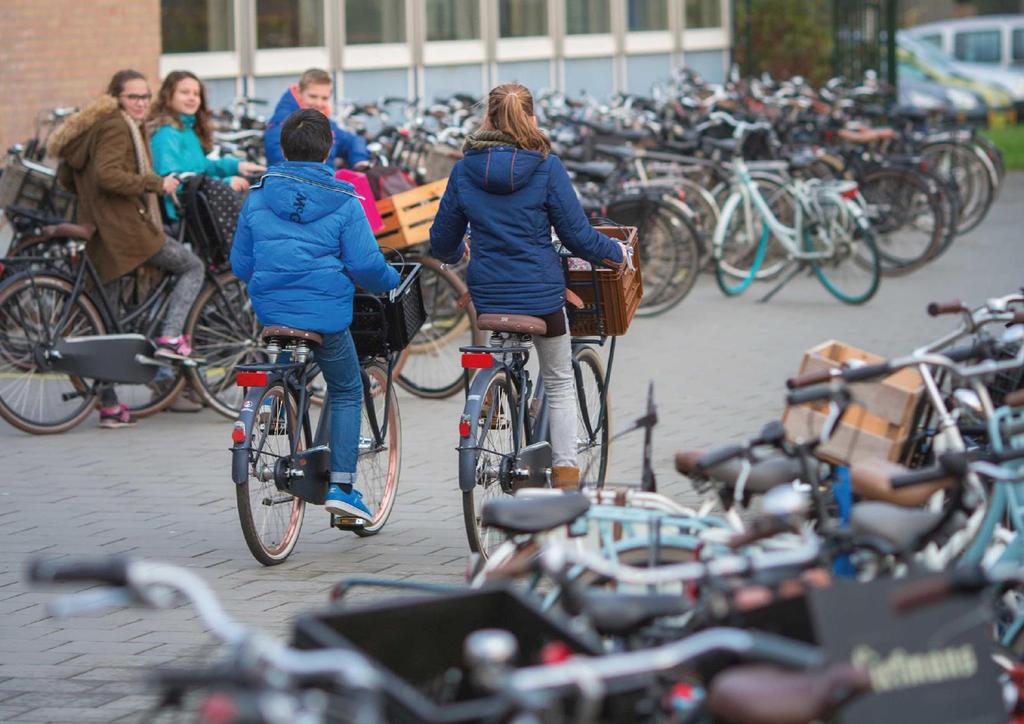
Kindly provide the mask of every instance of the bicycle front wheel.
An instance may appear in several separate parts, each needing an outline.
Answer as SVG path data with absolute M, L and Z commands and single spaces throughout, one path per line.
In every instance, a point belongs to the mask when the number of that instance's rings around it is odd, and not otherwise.
M 610 449 L 610 414 L 603 361 L 595 349 L 589 346 L 580 346 L 573 355 L 573 370 L 575 379 L 577 403 L 577 464 L 580 470 L 580 480 L 582 485 L 599 488 L 604 487 Z
M 397 383 L 404 389 L 420 397 L 436 399 L 450 397 L 463 387 L 463 371 L 460 364 L 460 347 L 483 343 L 483 334 L 476 329 L 476 313 L 471 303 L 460 308 L 459 302 L 467 290 L 466 284 L 455 272 L 441 267 L 441 263 L 431 257 L 421 257 L 417 260 L 422 264 L 420 279 L 427 319 L 403 353 L 395 371 Z
M 822 199 L 818 202 L 824 214 L 816 234 L 805 230 L 804 241 L 806 251 L 821 252 L 831 247 L 831 251 L 827 258 L 816 259 L 812 264 L 814 272 L 820 282 L 834 297 L 847 304 L 862 304 L 871 299 L 878 289 L 881 271 L 879 254 L 873 233 L 865 222 L 861 222 L 856 218 L 858 210 L 852 207 L 853 202 Z
M 363 502 L 374 516 L 364 526 L 352 530 L 359 536 L 370 536 L 379 532 L 386 522 L 393 508 L 397 493 L 401 461 L 401 422 L 397 397 L 393 389 L 388 393 L 389 382 L 386 367 L 374 361 L 363 369 L 364 398 L 358 452 L 357 476 L 358 486 L 363 495 Z
M 498 530 L 481 526 L 480 518 L 483 507 L 488 500 L 499 498 L 506 494 L 500 478 L 510 470 L 522 438 L 522 424 L 519 419 L 516 392 L 505 371 L 500 370 L 487 380 L 486 387 L 479 393 L 481 402 L 479 410 L 469 422 L 469 435 L 460 440 L 459 461 L 459 479 L 462 495 L 464 521 L 470 549 L 486 559 L 501 543 L 504 536 Z
M 22 431 L 32 434 L 50 434 L 64 432 L 80 424 L 92 411 L 96 402 L 96 394 L 91 382 L 47 367 L 44 354 L 59 338 L 93 336 L 106 333 L 96 306 L 84 294 L 72 299 L 72 285 L 58 276 L 14 276 L 0 288 L 0 417 Z M 66 323 L 57 330 L 60 321 L 66 314 Z
M 236 500 L 243 537 L 252 555 L 261 563 L 268 566 L 280 564 L 288 558 L 296 544 L 304 516 L 306 501 L 278 489 L 274 481 L 275 471 L 279 464 L 285 464 L 292 453 L 292 444 L 297 441 L 296 451 L 304 448 L 296 400 L 281 381 L 268 386 L 257 400 L 255 417 L 249 435 L 249 475 L 246 483 L 236 484 Z
M 937 190 L 915 172 L 905 169 L 883 168 L 866 175 L 859 186 L 875 231 L 883 273 L 889 275 L 904 275 L 919 268 L 932 258 L 941 246 L 946 234 L 946 219 Z

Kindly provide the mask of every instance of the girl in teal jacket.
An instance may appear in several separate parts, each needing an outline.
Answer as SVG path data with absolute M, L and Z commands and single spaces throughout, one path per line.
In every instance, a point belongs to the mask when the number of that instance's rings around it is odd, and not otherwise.
M 195 75 L 187 71 L 172 71 L 163 81 L 158 98 L 150 112 L 149 126 L 154 170 L 161 175 L 192 172 L 222 179 L 236 192 L 243 193 L 249 189 L 249 183 L 243 176 L 262 173 L 266 167 L 232 158 L 209 159 L 206 154 L 213 148 L 212 133 L 203 85 Z M 169 219 L 176 220 L 177 214 L 172 199 L 164 198 L 165 210 Z

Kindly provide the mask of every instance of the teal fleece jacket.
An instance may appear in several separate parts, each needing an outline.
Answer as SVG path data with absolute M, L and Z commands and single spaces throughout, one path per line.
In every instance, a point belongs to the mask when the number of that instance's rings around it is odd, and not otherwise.
M 207 158 L 195 130 L 195 116 L 182 114 L 178 117 L 183 127 L 177 128 L 170 124 L 162 126 L 151 135 L 152 158 L 155 173 L 162 176 L 172 173 L 199 173 L 226 180 L 238 174 L 238 159 L 228 157 L 215 160 Z M 177 220 L 177 214 L 171 200 L 168 196 L 164 201 L 168 219 Z

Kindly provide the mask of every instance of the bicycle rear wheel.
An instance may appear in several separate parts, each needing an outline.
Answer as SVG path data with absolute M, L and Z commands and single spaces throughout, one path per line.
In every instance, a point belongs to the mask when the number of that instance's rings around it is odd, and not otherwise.
M 947 227 L 946 219 L 937 190 L 918 174 L 906 169 L 883 168 L 866 175 L 860 183 L 860 190 L 867 204 L 868 214 L 877 237 L 877 242 L 883 274 L 895 276 L 907 274 L 923 266 L 938 252 L 945 238 Z
M 603 214 L 618 224 L 637 227 L 639 242 L 640 266 L 643 273 L 644 294 L 640 304 L 639 314 L 644 314 L 644 306 L 660 298 L 676 278 L 680 257 L 675 237 L 682 227 L 677 217 L 678 213 L 654 195 L 635 194 L 628 197 L 621 197 L 608 203 Z
M 823 212 L 818 233 L 825 233 L 832 248 L 831 257 L 812 261 L 814 273 L 825 288 L 840 301 L 849 304 L 862 304 L 871 299 L 877 291 L 881 273 L 879 255 L 872 231 L 867 225 L 858 223 L 855 217 L 856 210 L 852 208 L 853 202 L 833 199 L 830 204 L 829 197 L 819 198 L 819 205 Z M 827 248 L 825 240 L 815 233 L 805 230 L 804 236 L 805 250 L 810 251 L 823 251 Z
M 403 353 L 395 370 L 396 381 L 404 389 L 420 397 L 436 399 L 449 397 L 457 393 L 463 386 L 463 371 L 460 365 L 460 347 L 483 343 L 483 335 L 476 327 L 476 313 L 471 303 L 460 309 L 459 301 L 467 290 L 466 284 L 455 272 L 441 267 L 441 263 L 431 257 L 421 257 L 416 260 L 422 264 L 420 280 L 427 320 Z
M 364 537 L 373 535 L 381 530 L 391 513 L 396 499 L 401 462 L 401 422 L 397 397 L 393 389 L 387 395 L 389 382 L 386 367 L 374 361 L 363 369 L 364 396 L 358 453 L 357 486 L 363 495 L 363 502 L 374 516 L 364 526 L 351 529 L 358 535 Z M 381 444 L 376 444 L 368 413 L 371 409 L 378 426 L 383 426 Z
M 186 320 L 185 333 L 191 335 L 195 356 L 204 360 L 198 367 L 190 368 L 188 373 L 194 387 L 206 403 L 219 414 L 229 418 L 236 417 L 243 401 L 244 391 L 235 385 L 235 368 L 242 364 L 260 363 L 266 361 L 259 337 L 261 326 L 257 320 L 243 283 L 228 272 L 216 277 L 214 283 L 207 283 L 201 291 Z
M 643 219 L 637 233 L 643 248 L 645 238 L 649 238 L 658 232 L 659 217 L 663 220 L 659 223 L 664 227 L 664 220 L 668 220 L 673 245 L 675 250 L 675 261 L 671 275 L 663 286 L 659 294 L 644 294 L 637 312 L 637 316 L 657 316 L 675 307 L 689 294 L 697 280 L 703 258 L 701 235 L 687 211 L 668 201 L 663 201 L 658 216 Z M 641 257 L 641 270 L 645 272 Z
M 249 436 L 249 475 L 246 483 L 236 484 L 236 500 L 243 537 L 252 555 L 261 563 L 268 566 L 280 564 L 288 558 L 296 544 L 304 517 L 305 501 L 278 489 L 274 481 L 274 473 L 277 466 L 291 456 L 293 441 L 298 441 L 297 452 L 305 447 L 298 416 L 297 401 L 281 381 L 267 386 L 255 404 L 257 412 Z
M 522 423 L 519 419 L 516 392 L 505 371 L 500 369 L 488 381 L 486 387 L 480 394 L 481 404 L 478 414 L 469 421 L 469 436 L 460 440 L 459 463 L 459 479 L 462 495 L 464 521 L 470 549 L 485 559 L 502 543 L 503 536 L 499 530 L 481 527 L 480 518 L 483 507 L 487 501 L 506 495 L 499 478 L 503 470 L 510 468 L 522 439 Z
M 61 372 L 48 369 L 43 355 L 59 338 L 93 336 L 106 333 L 101 317 L 91 300 L 83 294 L 72 300 L 72 284 L 59 277 L 45 275 L 31 276 L 14 276 L 0 287 L 0 417 L 24 432 L 32 434 L 50 434 L 64 432 L 80 424 L 95 409 L 96 397 L 92 382 Z M 61 329 L 56 328 L 66 310 L 68 319 Z
M 573 356 L 573 368 L 575 380 L 577 403 L 577 463 L 580 470 L 580 480 L 583 485 L 599 488 L 604 487 L 610 450 L 610 410 L 607 393 L 604 365 L 600 356 L 593 347 L 584 345 L 577 348 Z

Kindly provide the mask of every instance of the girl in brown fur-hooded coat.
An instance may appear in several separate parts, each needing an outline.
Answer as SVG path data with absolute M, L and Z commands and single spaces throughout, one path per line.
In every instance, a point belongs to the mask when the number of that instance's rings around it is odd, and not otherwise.
M 133 131 L 129 124 L 133 121 L 119 101 L 126 79 L 145 79 L 135 71 L 122 71 L 114 76 L 107 93 L 71 117 L 54 133 L 49 142 L 51 153 L 63 161 L 58 175 L 61 184 L 78 195 L 78 223 L 95 225 L 97 232 L 87 244 L 87 253 L 105 284 L 135 269 L 160 250 L 165 240 L 157 198 L 164 190 L 164 179 L 153 173 L 146 130 L 139 123 Z M 126 102 L 145 103 L 147 98 L 130 99 Z

